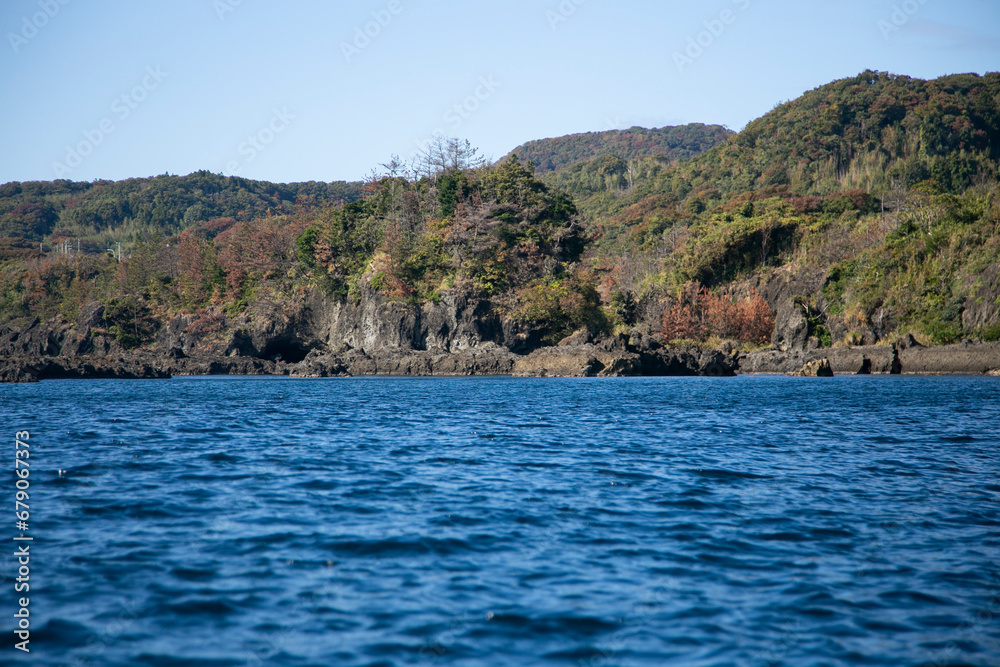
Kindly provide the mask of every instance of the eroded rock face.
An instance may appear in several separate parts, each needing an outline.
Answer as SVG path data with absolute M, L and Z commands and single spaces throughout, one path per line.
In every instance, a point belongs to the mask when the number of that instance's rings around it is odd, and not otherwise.
M 823 285 L 826 278 L 825 272 L 815 268 L 801 267 L 790 264 L 786 266 L 774 268 L 758 273 L 735 285 L 732 293 L 741 299 L 755 293 L 765 299 L 772 311 L 778 311 L 783 304 L 797 296 L 817 293 Z
M 637 329 L 619 335 L 595 337 L 586 330 L 577 331 L 550 348 L 542 345 L 541 333 L 502 315 L 487 301 L 455 292 L 445 292 L 439 302 L 414 304 L 388 300 L 371 290 L 358 302 L 341 302 L 313 292 L 292 303 L 260 302 L 233 319 L 217 311 L 178 315 L 157 330 L 154 339 L 141 349 L 126 351 L 109 335 L 100 304 L 85 305 L 76 321 L 26 319 L 0 326 L 0 380 L 25 381 L 48 377 L 159 377 L 172 375 L 237 374 L 287 374 L 302 377 L 330 377 L 350 375 L 487 375 L 570 376 L 691 375 L 730 376 L 736 373 L 785 373 L 798 371 L 810 362 L 825 359 L 834 374 L 896 373 L 985 373 L 1000 367 L 1000 343 L 923 348 L 911 336 L 895 345 L 824 349 L 808 337 L 808 322 L 802 308 L 790 299 L 782 306 L 775 335 L 776 348 L 746 354 L 729 347 L 721 351 L 691 347 L 668 350 L 655 332 Z
M 592 342 L 592 337 L 590 333 L 587 329 L 581 329 L 559 341 L 558 345 L 561 347 L 586 345 Z
M 696 347 L 669 349 L 650 345 L 648 349 L 642 349 L 642 343 L 632 346 L 633 337 L 629 336 L 627 345 L 622 340 L 608 339 L 593 343 L 542 348 L 528 355 L 516 358 L 513 374 L 521 376 L 597 377 L 616 376 L 697 376 L 734 377 L 737 366 L 737 358 L 717 350 L 702 350 Z
M 1000 342 L 982 343 L 967 343 L 934 347 L 925 347 L 920 345 L 909 336 L 892 346 L 871 346 L 783 352 L 774 349 L 757 351 L 739 356 L 739 373 L 789 373 L 800 369 L 803 365 L 821 358 L 826 359 L 836 374 L 963 374 L 982 375 L 1000 367 Z
M 900 352 L 900 362 L 903 374 L 965 374 L 982 375 L 1000 367 L 1000 341 L 991 343 L 971 343 L 934 347 L 911 347 Z
M 787 375 L 799 377 L 833 377 L 834 374 L 828 359 L 827 358 L 810 361 L 805 364 L 797 371 L 789 372 Z
M 317 323 L 318 333 L 323 345 L 332 350 L 355 349 L 369 354 L 387 351 L 408 351 L 455 352 L 474 349 L 485 343 L 503 344 L 505 336 L 503 324 L 489 302 L 452 291 L 443 292 L 441 302 L 416 305 L 390 301 L 375 293 L 367 294 L 357 304 L 349 301 L 331 304 L 321 321 Z
M 513 374 L 519 376 L 548 377 L 636 376 L 641 374 L 641 364 L 638 355 L 627 351 L 611 351 L 589 343 L 581 345 L 565 345 L 538 349 L 530 354 L 516 359 L 513 369 Z
M 912 348 L 918 348 L 925 347 L 916 340 L 912 334 L 907 334 L 898 340 L 895 344 L 896 350 L 901 351 Z
M 790 373 L 798 370 L 807 363 L 821 358 L 827 360 L 835 374 L 897 374 L 901 371 L 900 363 L 896 348 L 892 346 L 863 346 L 826 349 L 781 351 L 770 349 L 739 355 L 739 373 Z
M 834 373 L 839 374 L 898 374 L 900 370 L 900 363 L 896 349 L 892 346 L 861 346 L 818 350 L 814 352 L 813 356 L 821 354 L 828 360 Z
M 695 347 L 687 347 L 674 349 L 662 348 L 641 355 L 642 366 L 642 375 L 653 376 L 695 376 L 728 377 L 734 376 L 738 367 L 738 358 L 734 355 L 728 355 L 718 350 L 705 350 Z
M 792 351 L 784 352 L 773 349 L 766 349 L 738 355 L 738 369 L 740 374 L 782 374 L 794 371 L 808 361 L 803 351 Z
M 809 340 L 809 324 L 802 307 L 793 299 L 788 299 L 780 304 L 775 315 L 775 330 L 772 336 L 772 345 L 777 349 L 784 352 L 792 350 L 802 350 L 806 348 Z
M 52 323 L 43 323 L 36 317 L 11 323 L 0 334 L 0 355 L 7 356 L 53 356 L 58 354 L 62 346 L 62 342 L 66 334 L 67 327 L 60 317 Z

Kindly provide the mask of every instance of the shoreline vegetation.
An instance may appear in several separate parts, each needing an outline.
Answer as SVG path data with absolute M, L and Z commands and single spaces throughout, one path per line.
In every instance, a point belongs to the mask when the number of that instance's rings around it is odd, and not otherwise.
M 1000 73 L 953 75 L 929 81 L 867 70 L 780 105 L 738 133 L 710 125 L 610 131 L 528 142 L 497 163 L 487 163 L 467 141 L 440 138 L 411 166 L 393 158 L 364 182 L 274 184 L 201 172 L 121 181 L 8 183 L 0 186 L 0 380 L 21 381 L 59 377 L 163 377 L 182 374 L 623 376 L 795 373 L 826 358 L 833 373 L 997 373 L 1000 356 Z

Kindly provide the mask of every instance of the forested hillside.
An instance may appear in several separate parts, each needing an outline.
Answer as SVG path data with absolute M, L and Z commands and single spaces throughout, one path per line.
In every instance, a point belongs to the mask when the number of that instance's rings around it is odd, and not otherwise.
M 35 242 L 45 241 L 50 247 L 69 240 L 76 249 L 78 239 L 82 249 L 99 252 L 118 242 L 128 244 L 154 235 L 169 236 L 188 228 L 222 219 L 251 220 L 274 214 L 291 213 L 297 206 L 314 207 L 356 200 L 360 195 L 360 183 L 309 183 L 277 184 L 219 175 L 202 171 L 186 176 L 162 176 L 130 179 L 119 182 L 104 181 L 84 182 L 67 181 L 10 183 L 0 186 L 0 237 Z
M 580 326 L 605 327 L 593 279 L 577 264 L 585 245 L 571 199 L 552 192 L 514 159 L 495 165 L 479 165 L 471 149 L 462 146 L 451 153 L 457 161 L 417 180 L 390 173 L 366 182 L 361 199 L 347 203 L 287 211 L 277 206 L 259 216 L 242 215 L 237 219 L 216 218 L 194 224 L 175 235 L 150 235 L 128 246 L 126 256 L 119 261 L 106 254 L 48 252 L 44 257 L 26 248 L 22 257 L 8 260 L 0 273 L 0 321 L 33 316 L 74 320 L 88 302 L 104 302 L 109 325 L 123 346 L 140 346 L 168 316 L 178 312 L 201 312 L 218 326 L 223 315 L 236 315 L 260 299 L 295 301 L 304 289 L 317 288 L 329 298 L 358 300 L 364 292 L 374 291 L 404 302 L 439 300 L 443 290 L 459 290 L 487 297 L 508 316 L 536 327 L 541 335 L 553 341 Z
M 619 160 L 611 171 L 604 156 L 545 176 L 546 183 L 575 197 L 592 242 L 587 257 L 605 273 L 606 294 L 617 302 L 638 303 L 650 322 L 666 303 L 685 303 L 696 317 L 703 310 L 692 296 L 700 286 L 728 292 L 776 271 L 810 273 L 818 291 L 806 305 L 818 331 L 833 329 L 849 338 L 872 342 L 906 330 L 924 332 L 936 343 L 976 334 L 997 321 L 997 177 L 1000 152 L 1000 74 L 951 76 L 931 81 L 867 71 L 856 77 L 828 84 L 774 109 L 725 143 L 687 161 L 672 165 L 654 158 Z
M 651 129 L 635 127 L 625 130 L 616 130 L 575 134 L 555 138 L 530 141 L 516 148 L 512 153 L 534 164 L 537 173 L 541 174 L 562 169 L 581 162 L 604 156 L 614 157 L 625 160 L 641 158 L 660 158 L 668 161 L 690 158 L 715 146 L 729 138 L 734 133 L 721 126 L 695 123 L 682 126 L 674 126 Z
M 746 347 L 766 344 L 793 299 L 817 346 L 885 342 L 911 332 L 927 343 L 1000 338 L 1000 228 L 1000 74 L 950 76 L 929 82 L 872 71 L 816 89 L 776 108 L 733 137 L 712 126 L 676 127 L 674 149 L 694 153 L 714 142 L 715 147 L 686 159 L 639 149 L 644 130 L 609 138 L 607 133 L 536 142 L 497 164 L 481 164 L 468 144 L 452 140 L 411 173 L 395 163 L 363 185 L 314 183 L 278 185 L 200 174 L 109 183 L 12 183 L 0 188 L 0 322 L 59 317 L 72 321 L 88 304 L 103 303 L 106 323 L 123 346 L 144 346 L 162 323 L 177 313 L 198 313 L 200 327 L 217 327 L 262 302 L 300 303 L 311 293 L 344 304 L 377 297 L 408 307 L 460 292 L 490 302 L 491 312 L 549 344 L 582 327 L 594 334 L 625 333 L 637 329 L 714 346 L 728 339 Z M 104 250 L 121 239 L 125 256 L 111 257 Z M 81 253 L 60 241 L 82 238 Z M 531 163 L 562 167 L 537 174 Z
M 678 202 L 695 210 L 721 204 L 740 194 L 784 186 L 794 196 L 823 196 L 858 189 L 877 195 L 931 180 L 939 190 L 957 195 L 977 180 L 995 179 L 1000 151 L 1000 75 L 954 75 L 930 81 L 869 71 L 855 77 L 828 84 L 775 108 L 724 143 L 677 166 L 655 157 L 631 157 L 621 154 L 593 159 L 545 177 L 547 183 L 572 193 L 596 220 L 635 205 L 658 216 Z

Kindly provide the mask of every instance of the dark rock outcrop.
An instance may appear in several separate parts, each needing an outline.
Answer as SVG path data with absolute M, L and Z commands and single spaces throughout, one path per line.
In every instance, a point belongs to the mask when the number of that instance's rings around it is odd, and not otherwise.
M 370 354 L 375 352 L 416 350 L 420 351 L 451 352 L 474 349 L 485 343 L 504 345 L 509 342 L 513 345 L 526 341 L 505 340 L 516 338 L 519 332 L 516 326 L 506 326 L 488 300 L 478 299 L 454 290 L 444 291 L 440 302 L 417 305 L 388 300 L 373 291 L 365 292 L 358 303 L 349 301 L 328 303 L 321 311 L 315 309 L 314 338 L 331 350 L 350 348 Z
M 795 299 L 789 299 L 780 304 L 775 315 L 775 328 L 772 338 L 772 346 L 780 351 L 785 352 L 792 350 L 801 350 L 806 348 L 809 340 L 809 324 L 801 305 Z
M 967 342 L 962 344 L 931 347 L 923 347 L 909 336 L 892 346 L 870 346 L 782 352 L 778 350 L 768 349 L 740 355 L 739 360 L 739 373 L 787 373 L 796 371 L 807 363 L 822 358 L 827 358 L 835 374 L 964 374 L 981 375 L 1000 368 L 1000 342 L 981 343 Z
M 826 358 L 835 374 L 898 374 L 900 370 L 900 362 L 895 346 L 862 346 L 854 347 L 783 351 L 771 349 L 752 352 L 739 357 L 739 373 L 788 373 L 798 371 L 805 363 Z
M 911 347 L 900 352 L 900 362 L 903 374 L 967 374 L 982 375 L 1000 367 L 1000 341 L 991 343 L 968 343 L 936 347 Z
M 85 304 L 76 320 L 27 318 L 0 326 L 0 381 L 23 381 L 67 377 L 152 378 L 175 375 L 284 374 L 299 377 L 330 377 L 352 375 L 660 376 L 669 375 L 730 376 L 739 373 L 789 373 L 823 357 L 836 374 L 900 373 L 983 373 L 1000 367 L 1000 343 L 924 348 L 909 336 L 893 345 L 820 349 L 818 340 L 809 337 L 809 324 L 802 306 L 790 298 L 781 305 L 772 349 L 746 353 L 690 347 L 667 349 L 658 335 L 641 327 L 616 335 L 595 336 L 584 328 L 566 337 L 557 346 L 543 346 L 541 332 L 504 315 L 489 302 L 454 290 L 444 292 L 438 302 L 417 304 L 391 300 L 363 285 L 359 301 L 337 301 L 312 291 L 294 303 L 260 301 L 235 318 L 216 310 L 180 314 L 157 326 L 143 348 L 126 351 L 109 332 L 102 305 Z
M 638 355 L 624 350 L 608 350 L 596 345 L 588 343 L 581 345 L 564 345 L 539 349 L 527 355 L 516 359 L 513 369 L 513 374 L 519 376 L 552 377 L 636 376 L 640 375 L 642 366 Z
M 828 359 L 824 358 L 807 362 L 799 370 L 787 373 L 788 376 L 803 377 L 833 377 L 834 373 Z
M 510 375 L 513 369 L 515 355 L 502 348 L 496 347 L 487 347 L 452 353 L 420 351 L 402 351 L 377 353 L 370 355 L 354 350 L 349 351 L 338 358 L 338 368 L 342 368 L 344 373 L 352 375 L 425 376 Z M 297 374 L 293 368 L 293 374 Z
M 624 341 L 620 339 L 606 339 L 593 343 L 542 348 L 528 355 L 518 357 L 515 362 L 513 374 L 520 376 L 598 377 L 617 376 L 699 376 L 734 377 L 737 367 L 736 357 L 717 350 L 705 350 L 695 347 L 688 347 L 673 349 L 664 348 L 650 341 L 645 345 L 633 334 Z
M 81 357 L 60 357 L 20 358 L 14 357 L 0 361 L 0 382 L 33 382 L 45 379 L 163 379 L 171 377 L 170 373 L 159 366 L 137 358 Z
M 811 356 L 816 359 L 819 354 L 828 359 L 834 374 L 898 374 L 900 370 L 898 354 L 893 346 L 859 346 L 816 350 Z
M 36 317 L 23 319 L 11 323 L 0 332 L 0 355 L 7 357 L 19 356 L 32 357 L 42 357 L 59 355 L 66 330 L 66 324 L 60 316 L 48 323 L 43 323 Z
M 718 350 L 703 350 L 694 346 L 675 349 L 659 349 L 641 355 L 642 375 L 655 376 L 694 376 L 731 377 L 735 375 L 738 368 L 737 356 L 725 354 Z
M 782 305 L 793 299 L 802 295 L 816 294 L 826 281 L 826 271 L 811 267 L 800 267 L 793 264 L 784 266 L 762 271 L 734 285 L 733 295 L 741 298 L 756 294 L 762 297 L 773 311 L 778 311 Z

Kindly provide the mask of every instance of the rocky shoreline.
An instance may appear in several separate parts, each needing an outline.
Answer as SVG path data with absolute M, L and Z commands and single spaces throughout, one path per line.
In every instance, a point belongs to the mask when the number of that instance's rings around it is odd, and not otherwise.
M 296 363 L 248 357 L 211 355 L 173 356 L 146 351 L 114 355 L 46 356 L 16 356 L 0 358 L 0 382 L 32 382 L 47 379 L 163 379 L 178 376 L 238 375 L 269 375 L 310 378 L 362 376 L 503 376 L 534 377 L 733 376 L 740 374 L 802 374 L 802 369 L 826 361 L 833 374 L 1000 375 L 1000 343 L 971 343 L 934 347 L 890 345 L 783 351 L 771 349 L 742 353 L 700 349 L 696 347 L 629 349 L 627 343 L 607 339 L 597 342 L 568 342 L 552 347 L 543 347 L 524 355 L 494 345 L 452 353 L 408 350 L 371 355 L 352 349 L 339 354 L 312 352 Z
M 827 358 L 834 374 L 902 374 L 925 375 L 991 375 L 1000 368 L 1000 342 L 968 342 L 959 344 L 925 347 L 910 339 L 891 345 L 863 346 L 805 350 L 785 350 L 769 349 L 742 355 L 738 361 L 739 374 L 762 373 L 788 373 L 797 371 L 809 362 Z
M 541 348 L 529 354 L 519 355 L 502 348 L 480 349 L 451 353 L 416 351 L 377 354 L 373 356 L 354 350 L 338 355 L 315 353 L 296 363 L 255 358 L 202 355 L 179 358 L 163 357 L 145 352 L 128 355 L 97 356 L 11 357 L 0 359 L 0 382 L 31 382 L 48 379 L 93 378 L 136 379 L 164 379 L 176 376 L 231 375 L 272 375 L 308 378 L 364 376 L 508 376 L 531 377 L 614 377 L 647 375 L 732 376 L 736 374 L 735 357 L 696 348 L 664 349 L 641 353 L 610 349 L 589 343 L 582 345 Z
M 762 373 L 802 373 L 805 365 L 826 359 L 833 374 L 996 374 L 1000 368 L 1000 343 L 972 343 L 926 348 L 909 336 L 892 344 L 823 348 L 809 335 L 795 308 L 779 320 L 770 348 L 744 353 L 727 344 L 718 350 L 691 346 L 670 348 L 656 332 L 638 327 L 624 334 L 595 336 L 583 329 L 550 346 L 543 343 L 542 333 L 504 316 L 488 302 L 455 291 L 446 293 L 439 302 L 415 305 L 389 301 L 372 291 L 356 302 L 330 300 L 314 292 L 295 302 L 261 302 L 236 317 L 210 311 L 174 315 L 169 321 L 158 322 L 142 348 L 125 350 L 99 303 L 86 304 L 73 322 L 58 315 L 50 319 L 27 318 L 0 326 L 0 382 L 25 382 L 61 378 L 164 378 L 187 375 L 279 375 L 295 377 L 379 376 L 466 376 L 499 375 L 529 377 L 719 376 Z

